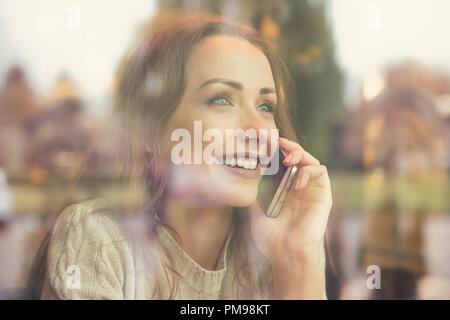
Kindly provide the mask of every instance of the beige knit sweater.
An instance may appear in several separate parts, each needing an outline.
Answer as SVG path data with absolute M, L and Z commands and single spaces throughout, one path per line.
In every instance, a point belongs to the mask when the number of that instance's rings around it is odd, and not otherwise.
M 169 299 L 169 282 L 160 263 L 168 261 L 164 255 L 156 259 L 148 252 L 156 252 L 144 244 L 137 235 L 145 228 L 145 223 L 138 219 L 121 219 L 117 216 L 111 215 L 104 209 L 109 207 L 103 199 L 95 199 L 67 207 L 59 216 L 53 229 L 48 250 L 45 279 L 41 299 Z M 240 288 L 233 279 L 236 272 L 235 255 L 231 254 L 230 244 L 234 228 L 227 239 L 216 270 L 206 270 L 193 260 L 180 246 L 163 226 L 157 226 L 157 235 L 162 245 L 174 258 L 174 268 L 181 275 L 174 299 L 241 299 Z M 268 299 L 268 294 L 263 292 L 257 295 L 256 299 Z M 322 267 L 325 267 L 325 256 L 322 252 Z M 155 279 L 163 279 L 160 283 Z M 159 292 L 155 297 L 153 292 Z M 156 285 L 159 290 L 155 291 Z

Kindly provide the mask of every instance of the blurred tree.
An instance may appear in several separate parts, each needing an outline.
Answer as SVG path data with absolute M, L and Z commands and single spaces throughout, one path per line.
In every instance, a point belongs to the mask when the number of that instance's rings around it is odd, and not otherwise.
M 280 2 L 280 10 L 278 16 L 280 22 L 281 32 L 279 43 L 281 50 L 286 56 L 288 66 L 292 73 L 297 88 L 298 104 L 297 121 L 299 125 L 298 130 L 299 135 L 304 137 L 302 142 L 307 149 L 322 162 L 333 165 L 333 158 L 330 153 L 331 147 L 332 128 L 343 116 L 344 106 L 342 92 L 342 76 L 334 58 L 334 44 L 330 27 L 326 12 L 326 2 L 321 0 L 314 1 L 302 0 L 286 0 Z

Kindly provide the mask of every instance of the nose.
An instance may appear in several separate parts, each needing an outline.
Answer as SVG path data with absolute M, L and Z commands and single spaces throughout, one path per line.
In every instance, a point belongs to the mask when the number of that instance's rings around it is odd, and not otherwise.
M 240 137 L 240 142 L 245 144 L 248 147 L 257 145 L 260 147 L 269 148 L 269 151 L 274 132 L 270 129 L 275 129 L 274 126 L 273 120 L 263 116 L 261 112 L 257 110 L 253 107 L 254 108 L 248 108 L 242 112 L 242 115 L 240 119 L 241 128 L 246 132 L 252 132 L 256 134 L 246 134 Z
M 243 113 L 242 118 L 241 116 L 242 129 L 246 130 L 249 129 L 253 129 L 257 131 L 261 130 L 259 129 L 264 129 L 268 130 L 272 127 L 271 126 L 268 120 L 262 116 L 261 112 L 256 110 L 256 108 L 247 108 Z

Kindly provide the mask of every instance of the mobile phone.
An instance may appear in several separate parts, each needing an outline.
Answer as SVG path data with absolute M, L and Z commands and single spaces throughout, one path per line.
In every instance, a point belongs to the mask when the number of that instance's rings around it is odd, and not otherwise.
M 297 166 L 292 166 L 288 167 L 283 164 L 283 160 L 285 159 L 285 155 L 284 150 L 278 149 L 278 159 L 279 163 L 278 170 L 274 175 L 262 175 L 258 187 L 257 201 L 260 207 L 268 217 L 274 218 L 277 217 L 282 207 L 287 194 L 295 178 L 297 171 Z

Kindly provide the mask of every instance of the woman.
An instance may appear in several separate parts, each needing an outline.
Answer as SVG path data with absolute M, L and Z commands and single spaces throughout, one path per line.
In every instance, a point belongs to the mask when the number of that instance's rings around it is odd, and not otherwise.
M 45 254 L 44 282 L 41 299 L 321 299 L 326 297 L 325 291 L 323 239 L 332 202 L 329 178 L 325 167 L 297 143 L 290 119 L 289 107 L 292 88 L 286 69 L 280 58 L 253 28 L 220 17 L 188 19 L 174 26 L 151 35 L 135 51 L 121 72 L 114 109 L 118 135 L 123 139 L 120 168 L 131 194 L 145 185 L 145 205 L 138 208 L 121 208 L 126 214 L 117 214 L 108 201 L 97 199 L 70 206 L 61 213 L 54 227 Z M 170 156 L 175 144 L 171 137 L 172 133 L 181 129 L 195 137 L 194 122 L 201 121 L 203 131 L 213 128 L 225 136 L 228 129 L 280 130 L 279 146 L 286 152 L 285 166 L 297 166 L 300 170 L 278 217 L 268 219 L 255 203 L 260 175 L 246 174 L 250 168 L 235 168 L 218 163 L 175 166 Z M 248 147 L 250 141 L 245 139 L 236 143 Z

